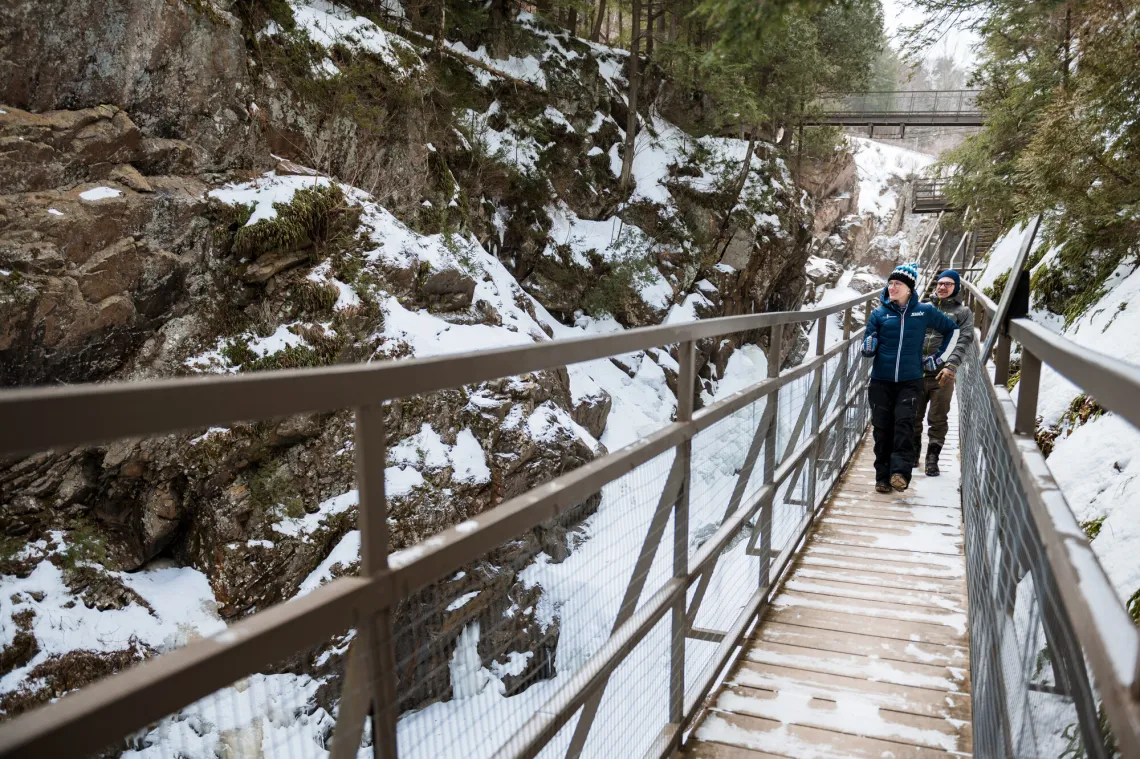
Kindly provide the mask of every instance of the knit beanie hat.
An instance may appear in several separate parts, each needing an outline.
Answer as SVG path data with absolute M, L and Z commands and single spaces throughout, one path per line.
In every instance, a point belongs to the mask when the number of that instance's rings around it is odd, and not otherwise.
M 913 292 L 916 288 L 918 273 L 917 265 L 913 263 L 904 263 L 897 266 L 888 277 L 888 282 L 891 280 L 897 280 L 908 286 Z
M 959 293 L 961 288 L 961 279 L 959 273 L 951 268 L 940 273 L 937 279 L 947 278 L 951 279 L 956 283 L 950 297 L 953 297 Z

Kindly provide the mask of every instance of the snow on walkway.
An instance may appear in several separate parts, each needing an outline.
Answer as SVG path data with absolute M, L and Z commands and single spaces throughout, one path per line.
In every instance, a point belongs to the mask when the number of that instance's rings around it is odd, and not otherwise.
M 794 756 L 798 757 L 969 756 L 972 750 L 969 662 L 962 526 L 957 494 L 960 475 L 956 408 L 951 410 L 952 425 L 942 457 L 943 476 L 929 479 L 917 469 L 910 489 L 901 493 L 876 494 L 870 431 L 835 491 L 791 575 L 775 598 L 696 730 L 684 755 L 690 757 Z

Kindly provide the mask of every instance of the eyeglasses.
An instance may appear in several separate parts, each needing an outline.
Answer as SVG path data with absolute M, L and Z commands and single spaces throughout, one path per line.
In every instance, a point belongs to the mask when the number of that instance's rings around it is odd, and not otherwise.
M 944 281 L 937 281 L 937 287 L 942 288 L 953 288 L 955 284 L 952 280 L 948 280 Z

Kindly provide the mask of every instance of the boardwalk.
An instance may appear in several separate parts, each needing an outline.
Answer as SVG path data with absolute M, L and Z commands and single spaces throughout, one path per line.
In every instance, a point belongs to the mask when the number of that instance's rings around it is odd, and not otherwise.
M 927 478 L 917 471 L 909 491 L 884 495 L 874 493 L 873 454 L 869 432 L 794 568 L 694 732 L 684 756 L 703 759 L 781 757 L 923 757 L 970 756 L 972 752 L 965 572 L 958 490 L 959 477 L 957 411 L 955 405 L 940 478 Z

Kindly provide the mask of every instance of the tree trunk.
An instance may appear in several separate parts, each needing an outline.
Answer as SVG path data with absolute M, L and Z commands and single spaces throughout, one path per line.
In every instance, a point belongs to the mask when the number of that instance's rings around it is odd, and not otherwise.
M 576 28 L 578 19 L 578 12 L 576 8 L 569 8 L 566 27 L 573 36 L 577 34 Z
M 651 3 L 646 2 L 646 20 L 644 37 L 645 39 L 645 49 L 647 58 L 652 58 L 655 40 L 654 31 L 654 17 Z
M 439 0 L 437 26 L 436 34 L 433 43 L 433 50 L 438 53 L 442 46 L 442 43 L 445 38 L 446 28 L 446 4 L 445 0 Z
M 631 38 L 629 66 L 628 110 L 625 144 L 620 182 L 620 191 L 624 197 L 629 193 L 632 177 L 632 166 L 635 152 L 636 136 L 638 124 L 637 105 L 638 93 L 640 85 L 639 56 L 640 30 L 641 0 L 632 0 Z
M 607 37 L 608 35 L 608 20 L 606 12 L 606 0 L 599 0 L 597 15 L 594 25 L 589 35 L 589 39 L 595 42 L 599 41 L 603 20 L 606 19 L 607 25 Z
M 510 20 L 510 0 L 491 0 L 489 11 L 490 15 L 490 47 L 493 57 L 504 58 L 507 54 L 505 43 L 506 39 L 505 31 Z
M 1065 15 L 1065 24 L 1062 79 L 1063 77 L 1063 89 L 1067 91 L 1069 88 L 1069 82 L 1071 59 L 1071 8 L 1066 6 Z

